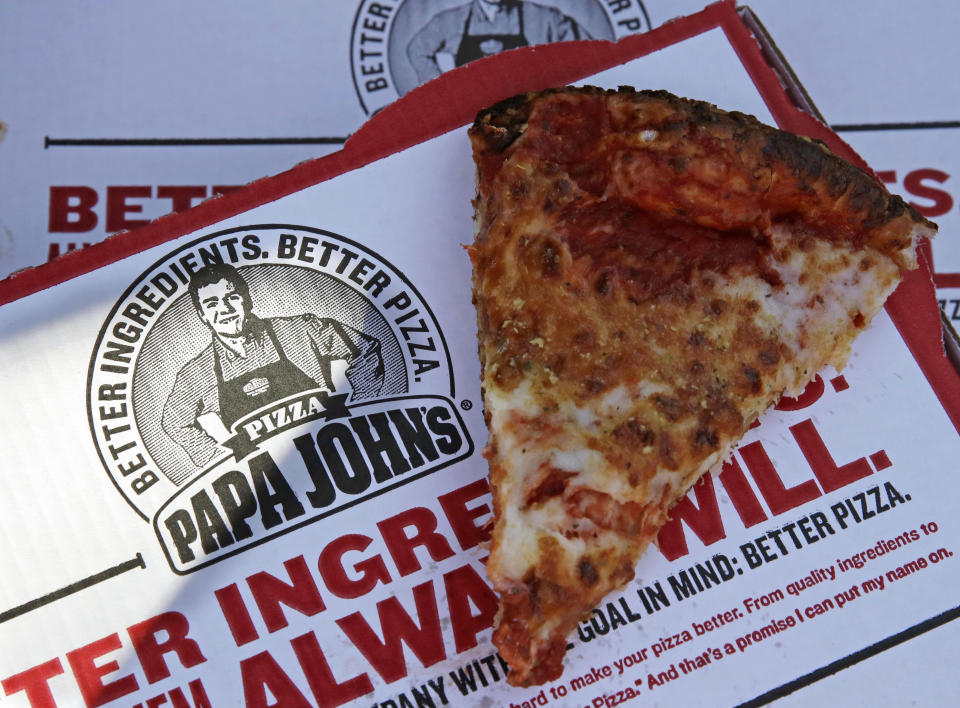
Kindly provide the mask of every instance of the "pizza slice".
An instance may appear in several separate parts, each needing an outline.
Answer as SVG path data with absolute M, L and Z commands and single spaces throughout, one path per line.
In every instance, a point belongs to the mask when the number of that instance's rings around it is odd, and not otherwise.
M 700 476 L 723 461 L 756 418 L 785 394 L 797 395 L 824 365 L 843 366 L 853 338 L 868 325 L 907 269 L 916 267 L 915 242 L 936 228 L 864 172 L 838 158 L 819 143 L 762 125 L 755 118 L 661 92 L 567 88 L 517 96 L 480 113 L 470 131 L 478 173 L 476 240 L 471 248 L 485 412 L 490 434 L 487 448 L 495 517 L 488 572 L 502 603 L 493 640 L 511 667 L 510 684 L 534 685 L 559 677 L 569 632 L 605 595 L 632 580 L 637 561 L 679 500 Z

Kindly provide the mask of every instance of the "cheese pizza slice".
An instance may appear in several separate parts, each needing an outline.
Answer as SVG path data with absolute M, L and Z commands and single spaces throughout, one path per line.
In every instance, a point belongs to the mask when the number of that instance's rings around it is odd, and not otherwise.
M 699 477 L 723 461 L 756 418 L 785 394 L 797 395 L 824 365 L 843 366 L 853 339 L 871 322 L 906 270 L 916 267 L 916 239 L 934 234 L 936 228 L 864 172 L 833 155 L 822 144 L 763 125 L 752 117 L 661 92 L 567 88 L 517 96 L 480 113 L 470 131 L 478 175 L 475 242 L 469 250 L 473 265 L 491 484 L 495 518 L 487 572 L 502 601 L 493 640 L 511 667 L 512 685 L 534 685 L 559 677 L 569 632 L 605 595 L 632 580 L 636 563 L 679 500 Z

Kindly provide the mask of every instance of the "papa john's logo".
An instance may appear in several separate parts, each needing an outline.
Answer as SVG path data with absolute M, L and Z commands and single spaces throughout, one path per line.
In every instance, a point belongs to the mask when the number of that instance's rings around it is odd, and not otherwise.
M 630 34 L 649 31 L 651 24 L 642 0 L 362 0 L 355 16 L 351 38 L 351 67 L 355 88 L 363 109 L 370 115 L 417 86 L 449 70 L 480 58 L 518 47 L 581 39 L 615 40 Z
M 100 332 L 90 363 L 87 396 L 91 431 L 101 459 L 116 488 L 144 519 L 151 521 L 173 571 L 188 573 L 437 471 L 472 455 L 473 444 L 455 404 L 452 362 L 437 320 L 412 283 L 386 260 L 355 242 L 327 231 L 300 226 L 259 225 L 212 233 L 175 250 L 142 274 L 115 304 Z

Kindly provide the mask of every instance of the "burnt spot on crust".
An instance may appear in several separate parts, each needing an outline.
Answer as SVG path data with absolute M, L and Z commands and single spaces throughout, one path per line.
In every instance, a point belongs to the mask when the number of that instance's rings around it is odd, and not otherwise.
M 724 313 L 729 306 L 727 302 L 721 299 L 713 299 L 709 304 L 709 313 L 715 315 L 720 315 Z
M 838 171 L 832 171 L 825 177 L 824 182 L 827 193 L 829 197 L 836 199 L 843 195 L 849 185 L 849 174 Z
M 761 152 L 765 158 L 785 163 L 791 166 L 792 171 L 799 182 L 804 183 L 809 179 L 818 179 L 827 169 L 828 158 L 830 154 L 825 147 L 796 135 L 771 129 L 766 138 L 766 143 Z
M 510 195 L 516 199 L 522 198 L 529 193 L 529 185 L 526 181 L 518 180 L 510 185 Z
M 695 347 L 701 346 L 707 343 L 707 339 L 703 333 L 698 330 L 690 334 L 687 340 L 688 344 Z
M 668 163 L 671 168 L 677 173 L 681 173 L 685 171 L 687 166 L 687 158 L 680 156 L 674 156 L 669 158 Z
M 848 195 L 850 205 L 855 211 L 868 213 L 867 218 L 872 218 L 879 221 L 886 213 L 886 201 L 884 192 L 880 187 L 871 181 L 857 181 Z
M 682 401 L 674 397 L 663 395 L 658 395 L 652 398 L 658 410 L 670 421 L 677 421 L 684 413 L 684 405 Z
M 638 446 L 642 448 L 653 444 L 656 436 L 655 432 L 650 428 L 634 419 L 630 419 L 612 429 L 612 435 L 618 439 L 629 445 Z
M 885 211 L 878 210 L 868 215 L 863 224 L 865 228 L 876 228 L 900 218 L 905 214 L 912 212 L 912 208 L 907 205 L 899 195 L 890 195 L 890 198 L 886 205 Z
M 525 93 L 505 99 L 482 111 L 476 117 L 472 130 L 477 134 L 482 135 L 487 149 L 493 152 L 498 153 L 505 151 L 524 131 L 529 113 L 532 100 L 537 94 Z
M 593 563 L 585 557 L 578 562 L 578 572 L 580 580 L 587 586 L 594 586 L 599 580 L 599 576 Z
M 601 272 L 594 282 L 594 287 L 597 292 L 602 295 L 606 295 L 610 293 L 611 289 L 611 278 L 609 270 L 606 269 Z
M 586 393 L 593 395 L 600 393 L 606 389 L 606 385 L 603 381 L 596 378 L 588 378 L 583 383 L 583 387 Z
M 719 443 L 717 433 L 712 429 L 705 427 L 699 427 L 694 434 L 694 444 L 700 447 L 706 447 L 715 450 L 719 447 Z
M 740 372 L 745 382 L 745 385 L 748 391 L 755 394 L 761 392 L 761 382 L 759 372 L 754 368 L 745 364 L 741 366 Z
M 759 359 L 764 365 L 771 366 L 777 364 L 780 358 L 779 352 L 774 348 L 767 349 L 762 349 L 758 354 Z
M 596 341 L 596 335 L 592 330 L 586 329 L 579 330 L 574 336 L 573 339 L 574 344 L 585 347 L 590 346 Z

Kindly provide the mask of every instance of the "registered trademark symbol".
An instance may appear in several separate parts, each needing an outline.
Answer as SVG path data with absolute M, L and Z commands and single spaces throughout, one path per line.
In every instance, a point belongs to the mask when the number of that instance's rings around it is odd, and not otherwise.
M 461 408 L 466 411 L 471 410 L 473 406 L 472 401 L 465 399 L 460 402 Z

